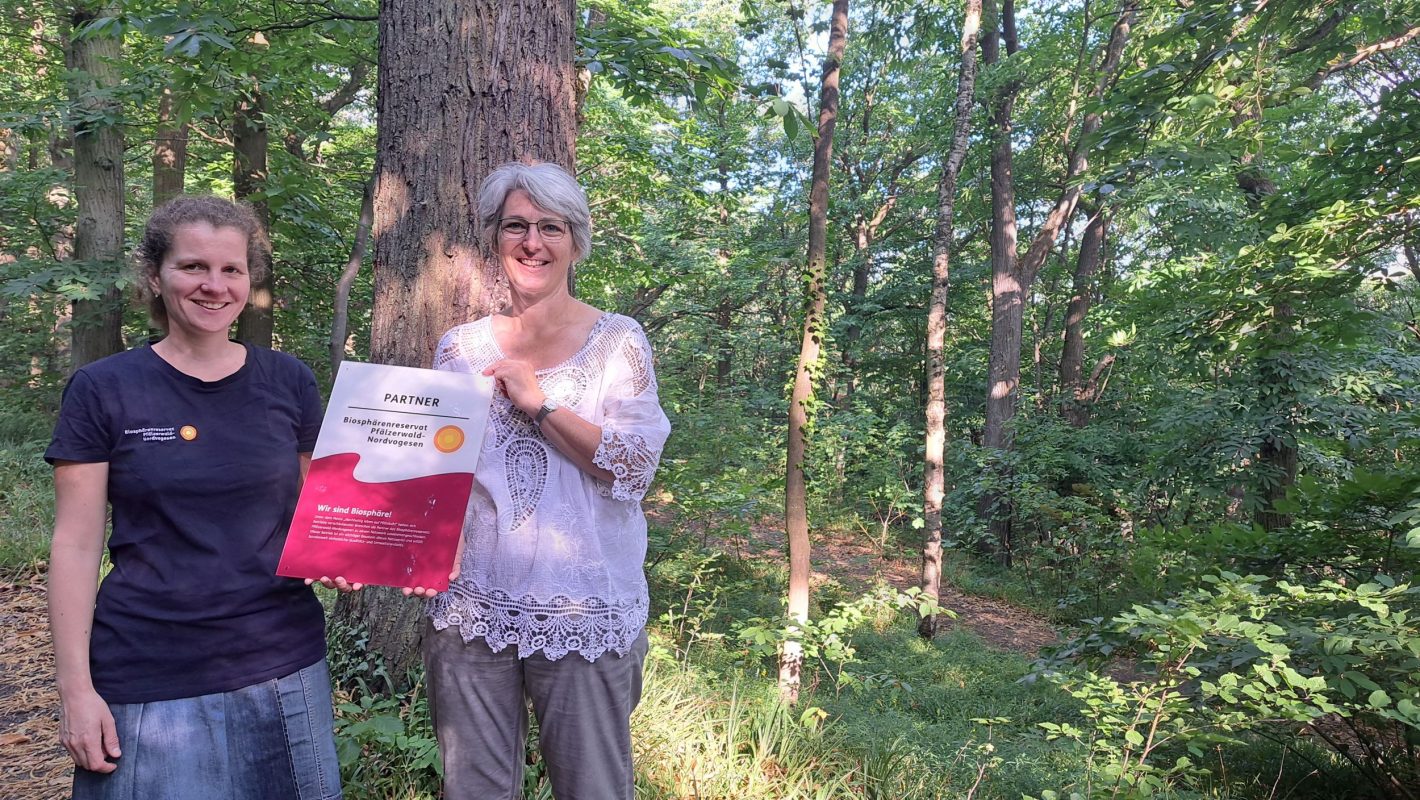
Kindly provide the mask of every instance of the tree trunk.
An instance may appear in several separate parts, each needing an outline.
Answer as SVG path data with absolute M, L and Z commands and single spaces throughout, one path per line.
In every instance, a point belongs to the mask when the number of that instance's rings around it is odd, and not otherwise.
M 349 296 L 367 250 L 368 235 L 373 222 L 374 177 L 364 183 L 361 205 L 354 242 L 346 265 L 337 283 L 334 304 L 330 351 L 331 375 L 335 376 L 344 357 L 347 339 Z
M 378 83 L 377 182 L 374 201 L 374 297 L 371 356 L 376 363 L 429 367 L 437 340 L 450 327 L 499 309 L 504 301 L 492 246 L 477 229 L 473 206 L 480 183 L 494 167 L 512 160 L 541 160 L 574 169 L 575 112 L 574 1 L 545 3 L 528 0 L 431 0 L 419 3 L 381 2 Z M 369 629 L 371 649 L 384 655 L 397 679 L 417 661 L 422 606 L 393 590 L 379 589 L 341 596 L 336 615 Z
M 266 100 L 254 79 L 250 86 L 240 90 L 235 106 L 232 126 L 233 148 L 233 184 L 235 197 L 251 204 L 264 230 L 269 236 L 270 226 L 269 205 L 261 194 L 267 190 L 269 137 L 265 115 Z M 271 346 L 274 321 L 273 312 L 273 290 L 275 269 L 273 264 L 262 281 L 253 282 L 249 304 L 238 317 L 237 338 L 265 348 Z
M 122 297 L 115 283 L 124 273 L 124 144 L 118 119 L 123 110 L 110 93 L 119 85 L 117 63 L 121 55 L 121 40 L 108 34 L 77 36 L 84 27 L 107 12 L 102 5 L 77 3 L 69 11 L 70 31 L 66 48 L 70 95 L 75 108 L 72 136 L 74 144 L 74 187 L 78 211 L 73 254 L 75 260 L 91 265 L 90 281 L 97 297 L 74 301 L 71 323 L 72 366 L 76 368 L 122 350 Z
M 814 391 L 815 374 L 821 369 L 821 352 L 827 296 L 826 277 L 826 230 L 832 145 L 839 104 L 839 75 L 846 43 L 849 0 L 834 0 L 827 56 L 823 65 L 820 106 L 811 181 L 810 216 L 807 262 L 808 293 L 801 345 L 790 402 L 785 497 L 790 569 L 788 612 L 791 627 L 808 622 L 810 552 L 804 464 L 806 451 L 805 428 Z M 802 662 L 802 643 L 791 633 L 781 648 L 778 679 L 781 699 L 791 704 L 798 700 Z
M 1092 215 L 1082 237 L 1073 279 L 1073 292 L 1067 308 L 1065 333 L 1058 373 L 1062 415 L 1072 427 L 1081 428 L 1087 424 L 1093 400 L 1092 393 L 1082 380 L 1084 356 L 1084 339 L 1085 321 L 1092 301 L 1094 278 L 1102 261 L 1110 217 L 1110 210 L 1102 204 Z
M 986 408 L 985 444 L 996 467 L 996 486 L 1008 483 L 1010 476 L 1006 461 L 1012 449 L 1009 427 L 1017 408 L 1025 300 L 1064 223 L 1072 217 L 1082 189 L 1077 179 L 1087 168 L 1086 152 L 1103 119 L 1098 111 L 1087 112 L 1069 152 L 1063 190 L 1022 259 L 1016 260 L 1014 193 L 1010 145 L 1012 91 L 1007 99 L 998 102 L 993 118 L 998 136 L 992 158 L 993 221 L 992 242 L 993 287 L 989 379 L 990 384 Z M 1097 66 L 1098 78 L 1089 97 L 1098 102 L 1117 78 L 1139 0 L 1121 0 L 1118 16 Z M 987 515 L 1000 561 L 1009 568 L 1012 558 L 1010 498 L 998 489 L 983 497 L 983 512 Z M 1014 16 L 1012 0 L 1006 0 L 1002 17 L 1009 53 L 1015 50 Z M 1008 200 L 1013 209 L 1007 214 L 1005 206 Z
M 843 330 L 842 340 L 838 343 L 845 375 L 841 395 L 835 399 L 835 405 L 842 408 L 850 408 L 857 387 L 858 377 L 858 367 L 861 360 L 859 349 L 863 328 L 861 314 L 866 298 L 872 266 L 873 252 L 873 236 L 866 220 L 858 220 L 854 237 L 855 258 L 849 295 L 845 302 L 845 312 L 850 318 Z
M 1258 370 L 1259 404 L 1273 422 L 1263 432 L 1263 441 L 1258 458 L 1259 476 L 1262 487 L 1263 502 L 1256 513 L 1255 521 L 1264 531 L 1275 531 L 1291 526 L 1291 515 L 1278 507 L 1277 503 L 1284 500 L 1298 476 L 1297 415 L 1297 396 L 1294 387 L 1296 363 L 1294 326 L 1297 322 L 1295 311 L 1290 303 L 1284 300 L 1273 300 L 1272 317 L 1267 327 L 1267 351 L 1260 355 Z
M 993 142 L 990 161 L 992 222 L 989 236 L 992 272 L 992 319 L 989 352 L 988 379 L 983 446 L 988 449 L 988 469 L 995 471 L 998 486 L 1010 476 L 1001 460 L 1010 449 L 1009 424 L 1014 415 L 1019 372 L 1024 296 L 1017 271 L 1017 239 L 1012 148 L 1010 139 L 1014 101 L 1019 87 L 1013 82 L 1005 82 L 997 91 L 991 102 L 991 138 Z M 1000 39 L 1005 38 L 1008 55 L 1017 51 L 1013 0 L 1006 0 L 998 15 L 993 0 L 983 3 L 983 14 L 995 26 L 982 41 L 983 62 L 989 66 L 1000 64 Z M 1011 562 L 1011 514 L 1005 506 L 1009 501 L 1008 494 L 995 489 L 983 495 L 981 513 L 987 519 L 996 556 L 1009 566 Z
M 184 192 L 188 139 L 188 122 L 176 122 L 172 89 L 164 89 L 159 101 L 158 118 L 152 159 L 153 179 L 153 205 L 154 209 Z
M 932 283 L 927 322 L 927 385 L 924 475 L 924 539 L 920 585 L 925 596 L 934 600 L 939 597 L 942 553 L 942 506 L 945 495 L 946 396 L 944 352 L 948 320 L 949 272 L 952 245 L 954 241 L 954 212 L 958 179 L 968 148 L 977 61 L 976 49 L 982 12 L 982 0 L 966 0 L 952 144 L 938 183 L 938 214 L 933 243 Z M 935 634 L 935 617 L 929 614 L 920 619 L 919 633 L 929 639 Z

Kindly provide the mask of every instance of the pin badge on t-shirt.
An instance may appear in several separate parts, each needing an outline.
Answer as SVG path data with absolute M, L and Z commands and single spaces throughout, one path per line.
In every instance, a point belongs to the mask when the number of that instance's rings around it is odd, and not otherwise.
M 189 425 L 185 425 L 180 428 L 179 434 L 183 440 L 192 441 L 196 439 L 198 435 L 198 430 L 193 426 Z

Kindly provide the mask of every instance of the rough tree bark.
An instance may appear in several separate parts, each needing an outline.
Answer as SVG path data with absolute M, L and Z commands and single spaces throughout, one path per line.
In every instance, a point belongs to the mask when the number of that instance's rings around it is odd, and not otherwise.
M 1014 102 L 1019 86 L 1015 81 L 1003 81 L 991 101 L 990 137 L 993 143 L 990 157 L 992 222 L 989 236 L 992 273 L 992 314 L 983 446 L 994 455 L 1009 450 L 1009 423 L 1014 414 L 1019 370 L 1024 298 L 1017 273 L 1017 236 L 1011 131 Z M 989 67 L 1001 62 L 1001 40 L 1005 39 L 1007 56 L 1018 51 L 1013 0 L 1006 0 L 998 13 L 995 0 L 985 0 L 982 13 L 992 26 L 982 40 L 982 61 Z M 982 497 L 981 513 L 988 521 L 997 556 L 1009 567 L 1011 559 L 1011 514 L 1001 506 L 1010 501 L 1004 493 L 989 492 Z M 989 466 L 1005 476 L 1004 466 Z
M 945 495 L 945 457 L 947 412 L 944 357 L 948 316 L 950 262 L 955 234 L 954 215 L 958 179 L 968 148 L 977 64 L 977 48 L 983 0 L 965 0 L 964 18 L 952 145 L 943 166 L 937 189 L 938 214 L 933 243 L 932 283 L 927 320 L 927 388 L 924 472 L 924 539 L 920 585 L 925 597 L 935 600 L 939 597 L 942 553 L 942 506 Z M 930 640 L 935 632 L 935 616 L 928 613 L 919 621 L 919 633 Z
M 66 50 L 70 95 L 73 106 L 72 121 L 74 183 L 78 214 L 75 230 L 73 258 L 88 265 L 95 286 L 100 287 L 97 298 L 74 301 L 71 323 L 71 365 L 73 369 L 122 350 L 122 295 L 113 283 L 124 272 L 124 141 L 117 120 L 122 110 L 109 93 L 119 85 L 117 63 L 121 56 L 121 41 L 115 36 L 103 34 L 77 36 L 85 26 L 109 12 L 102 4 L 80 2 L 68 9 L 70 27 Z
M 429 367 L 437 340 L 447 328 L 497 310 L 503 303 L 496 258 L 476 227 L 473 205 L 480 183 L 494 167 L 512 160 L 540 160 L 574 169 L 575 111 L 574 68 L 575 2 L 522 0 L 430 0 L 421 3 L 381 2 L 378 82 L 377 184 L 374 200 L 374 296 L 371 354 L 376 363 Z M 338 617 L 368 627 L 370 648 L 386 658 L 396 679 L 418 660 L 421 605 L 392 590 L 368 590 L 340 597 Z
M 804 465 L 806 454 L 805 428 L 814 391 L 814 381 L 820 365 L 826 305 L 826 230 L 833 135 L 839 108 L 839 75 L 846 43 L 849 0 L 833 0 L 827 57 L 822 70 L 820 105 L 811 180 L 809 232 L 806 273 L 808 280 L 806 309 L 801 344 L 790 401 L 785 498 L 785 513 L 790 562 L 788 613 L 791 626 L 808 622 L 810 551 Z M 798 700 L 802 662 L 802 643 L 791 634 L 781 648 L 778 679 L 781 699 L 791 704 Z
M 269 235 L 270 227 L 269 204 L 259 195 L 267 189 L 269 138 L 265 114 L 266 102 L 257 81 L 252 79 L 249 86 L 239 89 L 232 122 L 233 153 L 233 184 L 235 197 L 251 204 L 263 228 Z M 273 264 L 262 281 L 253 282 L 249 304 L 238 317 L 236 338 L 264 347 L 271 347 L 274 321 L 273 312 L 273 290 L 275 269 Z
M 992 255 L 993 274 L 989 386 L 986 408 L 985 445 L 999 462 L 1011 449 L 1010 424 L 1016 412 L 1020 374 L 1020 353 L 1026 298 L 1064 223 L 1072 217 L 1082 189 L 1078 178 L 1088 167 L 1086 152 L 1103 119 L 1098 111 L 1087 112 L 1068 154 L 1064 188 L 1022 259 L 1016 260 L 1014 193 L 1010 145 L 1010 106 L 1001 100 L 992 114 L 997 138 L 992 160 L 993 216 Z M 1117 78 L 1139 0 L 1121 0 L 1115 24 L 1096 67 L 1098 77 L 1089 99 L 1100 100 Z M 1008 567 L 1012 562 L 1011 500 L 1003 493 L 991 492 L 983 500 L 999 559 Z M 1014 12 L 1011 0 L 1006 0 L 1001 17 L 1009 54 L 1015 50 Z M 1004 465 L 997 463 L 1000 481 L 1009 476 Z M 1013 207 L 1008 214 L 1004 207 L 1008 200 Z
M 153 205 L 155 208 L 184 192 L 188 139 L 188 125 L 186 121 L 178 122 L 172 89 L 164 89 L 160 98 L 152 161 L 153 179 Z
M 1092 404 L 1097 397 L 1098 381 L 1084 382 L 1083 375 L 1085 321 L 1091 305 L 1094 288 L 1094 276 L 1102 263 L 1110 216 L 1109 208 L 1101 204 L 1091 215 L 1082 237 L 1073 278 L 1072 295 L 1067 308 L 1063 343 L 1058 375 L 1062 417 L 1073 427 L 1082 428 L 1087 424 Z

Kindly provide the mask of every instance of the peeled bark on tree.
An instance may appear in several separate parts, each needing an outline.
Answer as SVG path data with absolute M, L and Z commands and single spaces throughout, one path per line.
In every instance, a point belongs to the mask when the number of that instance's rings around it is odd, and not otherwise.
M 574 169 L 575 112 L 574 1 L 543 2 L 531 0 L 435 0 L 411 3 L 381 2 L 378 82 L 377 182 L 374 200 L 374 296 L 371 355 L 375 363 L 429 367 L 438 338 L 450 327 L 501 308 L 500 271 L 491 245 L 477 229 L 473 205 L 482 180 L 496 165 L 515 160 L 549 161 Z M 397 681 L 417 662 L 422 605 L 388 588 L 340 596 L 336 617 L 369 629 L 369 648 L 385 657 Z
M 797 702 L 802 664 L 802 645 L 791 626 L 806 624 L 808 617 L 810 554 L 804 464 L 806 456 L 805 427 L 808 423 L 808 407 L 813 398 L 815 373 L 819 371 L 827 297 L 826 276 L 826 231 L 833 135 L 839 107 L 839 75 L 845 49 L 849 0 L 833 1 L 828 49 L 822 72 L 820 106 L 811 181 L 809 231 L 806 274 L 808 278 L 805 320 L 790 402 L 786 474 L 785 513 L 790 562 L 788 605 L 791 633 L 781 647 L 778 680 L 781 699 L 790 704 Z
M 269 235 L 270 227 L 269 205 L 260 195 L 267 189 L 269 136 L 265 116 L 265 98 L 256 82 L 240 91 L 235 105 L 232 127 L 233 149 L 233 184 L 235 197 L 251 204 L 263 228 Z M 249 304 L 238 317 L 236 338 L 264 347 L 271 347 L 274 321 L 273 310 L 273 290 L 275 269 L 273 264 L 262 281 L 253 282 Z
M 920 586 L 925 597 L 934 600 L 939 597 L 942 553 L 942 506 L 945 495 L 946 396 L 944 355 L 948 318 L 949 282 L 951 251 L 954 240 L 954 213 L 959 175 L 968 149 L 977 62 L 976 52 L 982 12 L 982 0 L 965 0 L 965 7 L 952 144 L 943 167 L 937 190 L 938 214 L 933 243 L 932 283 L 927 322 L 927 386 L 924 473 L 924 538 Z M 935 616 L 928 613 L 919 622 L 918 632 L 929 640 L 935 634 Z
M 344 357 L 347 339 L 349 299 L 352 286 L 366 254 L 369 235 L 373 222 L 374 177 L 364 183 L 361 205 L 354 242 L 346 265 L 337 283 L 333 309 L 332 331 L 329 348 L 332 376 L 338 374 L 339 367 Z
M 121 42 L 117 37 L 104 34 L 77 36 L 78 31 L 110 11 L 100 4 L 77 3 L 69 9 L 70 27 L 65 56 L 70 74 L 69 89 L 74 108 L 72 133 L 74 146 L 74 189 L 78 209 L 73 254 L 75 260 L 88 264 L 95 287 L 101 287 L 97 298 L 74 301 L 71 323 L 72 367 L 79 367 L 122 350 L 122 297 L 114 282 L 124 273 L 124 145 L 120 126 L 114 122 L 121 114 L 120 104 L 109 95 L 118 85 L 117 63 L 121 56 Z
M 153 179 L 152 191 L 154 209 L 184 192 L 188 139 L 188 122 L 177 122 L 172 89 L 164 89 L 160 98 L 152 161 Z
M 1097 398 L 1098 379 L 1087 383 L 1083 381 L 1084 341 L 1085 322 L 1091 305 L 1094 288 L 1094 277 L 1102 263 L 1111 210 L 1101 204 L 1092 214 L 1082 237 L 1073 279 L 1073 289 L 1066 313 L 1066 324 L 1058 373 L 1062 416 L 1072 427 L 1081 428 L 1087 424 L 1092 404 Z

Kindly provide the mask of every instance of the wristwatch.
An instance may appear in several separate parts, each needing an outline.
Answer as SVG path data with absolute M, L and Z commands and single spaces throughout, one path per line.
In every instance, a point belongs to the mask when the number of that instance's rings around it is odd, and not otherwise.
M 560 404 L 548 397 L 541 406 L 533 421 L 536 426 L 540 426 L 545 418 L 554 411 L 560 408 Z

